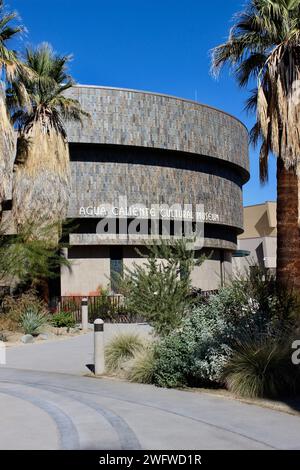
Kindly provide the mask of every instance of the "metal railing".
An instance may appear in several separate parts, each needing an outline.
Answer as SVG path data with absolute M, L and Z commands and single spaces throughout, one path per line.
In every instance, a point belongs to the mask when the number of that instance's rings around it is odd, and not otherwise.
M 119 295 L 100 295 L 96 296 L 65 296 L 53 298 L 50 303 L 50 310 L 53 312 L 66 312 L 71 313 L 76 322 L 81 323 L 81 305 L 83 297 L 88 299 L 88 314 L 89 322 L 93 323 L 96 318 L 100 318 L 109 323 L 132 323 L 136 322 L 141 323 L 146 320 L 140 316 L 134 315 L 127 311 L 123 296 Z M 211 291 L 199 291 L 196 297 L 206 300 L 211 296 L 217 294 L 218 290 L 213 290 Z
M 76 322 L 81 322 L 81 303 L 83 298 L 88 298 L 88 314 L 89 322 L 93 322 L 96 318 L 100 318 L 109 323 L 121 323 L 144 322 L 144 319 L 131 314 L 127 311 L 124 302 L 124 297 L 119 295 L 101 295 L 97 296 L 63 296 L 52 299 L 50 306 L 51 312 L 66 312 L 71 313 Z

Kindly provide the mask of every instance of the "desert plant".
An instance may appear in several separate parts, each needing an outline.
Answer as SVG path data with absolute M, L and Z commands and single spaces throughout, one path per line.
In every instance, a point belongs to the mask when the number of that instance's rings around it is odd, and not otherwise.
M 48 311 L 46 304 L 37 296 L 37 292 L 33 289 L 30 290 L 19 295 L 14 296 L 10 295 L 6 296 L 3 301 L 3 312 L 1 316 L 1 319 L 9 320 L 13 325 L 17 326 L 23 313 L 28 309 L 33 309 L 47 315 Z
M 54 243 L 49 237 L 53 230 L 58 230 L 58 224 L 50 224 L 40 227 L 35 223 L 27 223 L 17 235 L 9 236 L 5 234 L 5 228 L 0 227 L 0 279 L 17 286 L 23 290 L 33 288 L 39 289 L 44 298 L 47 298 L 47 280 L 59 277 L 60 269 L 63 266 L 70 270 L 70 263 L 65 255 L 64 249 L 68 245 L 63 242 Z
M 279 300 L 275 280 L 270 276 L 264 276 L 262 272 L 258 271 L 255 279 L 251 276 L 233 280 L 232 284 L 220 290 L 218 294 L 212 296 L 206 302 L 199 305 L 183 320 L 179 329 L 175 330 L 158 344 L 155 365 L 154 381 L 158 386 L 173 387 L 181 385 L 198 385 L 213 386 L 222 384 L 222 375 L 225 365 L 232 356 L 236 341 L 244 336 L 244 331 L 252 331 L 253 336 L 257 338 L 267 337 L 274 334 L 276 330 L 284 331 L 285 328 L 295 329 L 296 325 L 292 323 L 292 315 L 295 303 L 290 300 L 290 292 L 285 293 L 289 301 L 285 301 L 282 291 Z
M 138 334 L 134 333 L 124 333 L 116 336 L 112 339 L 110 343 L 106 346 L 105 351 L 105 359 L 106 365 L 108 372 L 116 372 L 121 370 L 125 362 L 133 358 L 136 352 L 141 350 L 144 346 L 144 341 Z
M 180 325 L 181 320 L 187 313 L 193 301 L 191 294 L 192 289 L 191 282 L 191 273 L 193 269 L 204 261 L 204 257 L 197 258 L 194 250 L 189 246 L 194 242 L 186 239 L 180 239 L 171 243 L 163 239 L 157 244 L 146 246 L 146 262 L 141 265 L 135 263 L 133 269 L 126 269 L 124 278 L 120 280 L 120 290 L 124 295 L 126 309 L 132 314 L 144 318 L 155 330 L 160 335 L 166 335 Z M 137 250 L 139 255 L 144 255 Z
M 9 331 L 14 332 L 20 330 L 19 323 L 12 320 L 6 315 L 4 314 L 0 314 L 0 329 Z
M 64 311 L 54 314 L 51 318 L 51 324 L 56 327 L 60 328 L 61 327 L 73 328 L 75 326 L 76 322 L 72 314 L 68 312 L 62 312 Z
M 129 363 L 126 368 L 126 377 L 129 381 L 138 383 L 151 384 L 153 383 L 155 363 L 155 349 L 153 344 L 149 343 L 143 349 L 136 351 L 133 358 Z
M 33 307 L 28 307 L 21 316 L 20 319 L 20 325 L 25 334 L 36 335 L 39 333 L 39 329 L 44 326 L 48 323 L 48 318 L 44 313 Z
M 299 388 L 299 370 L 292 364 L 291 357 L 291 350 L 290 345 L 293 342 L 286 337 L 284 342 L 282 338 L 270 337 L 269 335 L 262 338 L 256 337 L 251 337 L 247 334 L 243 339 L 238 341 L 232 356 L 224 368 L 223 373 L 223 377 L 225 384 L 230 391 L 237 395 L 242 397 L 259 398 L 275 398 L 287 396 L 294 394 Z

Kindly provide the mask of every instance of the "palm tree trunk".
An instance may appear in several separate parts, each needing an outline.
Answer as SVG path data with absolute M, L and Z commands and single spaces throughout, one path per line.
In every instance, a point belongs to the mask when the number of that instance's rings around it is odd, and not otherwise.
M 287 170 L 282 159 L 278 156 L 277 161 L 277 283 L 279 288 L 289 289 L 293 288 L 296 293 L 300 293 L 300 232 L 298 220 L 298 177 L 295 171 L 292 169 Z

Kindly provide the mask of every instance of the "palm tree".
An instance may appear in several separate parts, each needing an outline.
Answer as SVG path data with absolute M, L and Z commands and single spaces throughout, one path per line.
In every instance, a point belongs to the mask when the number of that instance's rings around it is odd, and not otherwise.
M 13 130 L 7 112 L 5 101 L 5 82 L 11 81 L 17 72 L 21 68 L 21 64 L 17 57 L 16 53 L 7 47 L 8 42 L 22 31 L 22 26 L 11 26 L 17 16 L 15 12 L 9 13 L 5 12 L 3 0 L 0 0 L 0 221 L 2 212 L 2 204 L 5 199 L 10 199 L 14 157 L 15 151 L 15 139 Z
M 12 211 L 16 226 L 20 229 L 32 221 L 47 224 L 64 220 L 67 215 L 70 185 L 69 150 L 65 128 L 65 122 L 70 120 L 81 121 L 82 116 L 87 114 L 81 110 L 79 102 L 67 97 L 64 93 L 75 84 L 68 72 L 67 66 L 71 56 L 59 56 L 52 50 L 51 46 L 45 43 L 34 49 L 28 48 L 25 53 L 24 63 L 34 74 L 30 76 L 20 73 L 7 94 L 7 100 L 12 119 L 19 132 L 13 187 L 13 202 Z M 29 97 L 29 103 L 24 102 L 18 92 L 21 85 L 25 88 Z
M 299 187 L 298 180 L 300 165 L 300 36 L 300 0 L 252 0 L 243 13 L 236 16 L 236 22 L 230 33 L 228 41 L 213 50 L 213 71 L 218 72 L 226 62 L 231 67 L 240 86 L 244 87 L 255 78 L 257 84 L 247 103 L 247 109 L 257 111 L 257 122 L 251 132 L 251 139 L 254 144 L 261 143 L 260 152 L 260 175 L 263 183 L 268 177 L 268 159 L 271 153 L 277 157 L 277 276 L 278 286 L 285 287 L 293 285 L 296 291 L 300 292 L 300 244 L 299 221 Z

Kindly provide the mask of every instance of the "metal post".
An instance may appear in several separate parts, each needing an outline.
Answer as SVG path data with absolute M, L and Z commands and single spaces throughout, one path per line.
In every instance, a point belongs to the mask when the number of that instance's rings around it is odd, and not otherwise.
M 82 324 L 82 330 L 85 332 L 89 331 L 88 330 L 88 299 L 86 298 L 82 298 L 81 305 Z
M 104 374 L 105 370 L 104 353 L 104 324 L 103 320 L 99 319 L 96 319 L 94 323 L 94 359 L 95 375 L 100 375 Z

